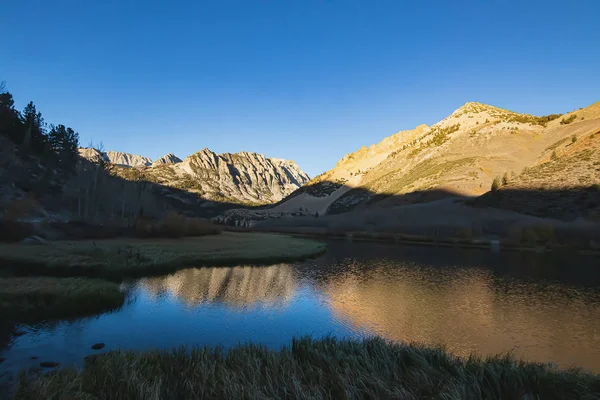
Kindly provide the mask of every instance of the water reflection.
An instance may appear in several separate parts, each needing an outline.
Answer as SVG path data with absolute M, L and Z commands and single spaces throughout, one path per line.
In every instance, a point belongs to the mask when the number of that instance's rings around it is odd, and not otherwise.
M 291 267 L 285 263 L 266 267 L 244 266 L 225 268 L 200 268 L 182 270 L 170 275 L 143 279 L 139 281 L 139 286 L 155 299 L 168 294 L 176 297 L 190 306 L 196 306 L 206 302 L 219 302 L 234 307 L 246 307 L 259 304 L 265 306 L 278 306 L 287 303 L 293 296 L 298 286 Z
M 121 349 L 141 350 L 203 345 L 228 347 L 251 341 L 274 349 L 289 344 L 292 337 L 306 335 L 360 337 L 375 334 L 394 340 L 446 346 L 453 354 L 464 355 L 474 352 L 484 355 L 512 351 L 517 357 L 544 362 L 554 361 L 562 367 L 576 365 L 600 374 L 600 272 L 595 258 L 562 257 L 450 249 L 415 248 L 364 243 L 329 242 L 329 253 L 318 259 L 295 264 L 282 264 L 265 267 L 242 266 L 229 268 L 186 269 L 169 275 L 123 283 L 130 295 L 125 305 L 117 311 L 91 318 L 20 327 L 0 333 L 0 357 L 7 358 L 0 366 L 0 382 L 4 373 L 16 376 L 21 368 L 38 367 L 40 360 L 58 361 L 64 366 L 81 362 L 95 342 L 106 343 L 106 351 Z
M 444 345 L 453 353 L 464 356 L 474 353 L 485 355 L 511 351 L 517 357 L 534 361 L 558 363 L 561 367 L 578 366 L 600 372 L 600 296 L 597 290 L 549 282 L 529 282 L 507 276 L 496 275 L 493 270 L 482 268 L 433 267 L 405 264 L 390 261 L 368 262 L 353 260 L 345 267 L 346 273 L 333 274 L 319 280 L 319 286 L 328 297 L 334 314 L 352 323 L 357 328 L 367 328 L 391 340 L 423 343 L 429 345 Z

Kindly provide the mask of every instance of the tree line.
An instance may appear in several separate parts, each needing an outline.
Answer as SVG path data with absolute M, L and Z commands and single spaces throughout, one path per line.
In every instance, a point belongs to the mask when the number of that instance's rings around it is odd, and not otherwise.
M 35 105 L 31 100 L 20 112 L 15 106 L 13 95 L 7 90 L 5 83 L 0 83 L 0 135 L 7 137 L 26 152 L 40 157 L 44 162 L 54 164 L 58 167 L 69 169 L 73 168 L 77 160 L 79 141 L 79 134 L 71 128 L 61 124 L 55 125 L 45 123 L 42 113 L 37 110 Z

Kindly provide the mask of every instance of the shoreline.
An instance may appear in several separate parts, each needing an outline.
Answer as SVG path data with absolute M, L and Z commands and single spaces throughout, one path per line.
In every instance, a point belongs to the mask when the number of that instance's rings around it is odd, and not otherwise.
M 79 276 L 119 281 L 124 279 L 159 275 L 169 273 L 187 267 L 250 265 L 268 265 L 277 263 L 294 262 L 317 257 L 327 252 L 327 244 L 306 238 L 298 238 L 291 235 L 260 232 L 252 232 L 242 233 L 226 232 L 219 235 L 173 239 L 135 239 L 127 238 L 75 241 L 60 241 L 37 245 L 9 244 L 0 244 L 0 261 L 5 265 L 0 269 L 19 275 L 35 275 L 65 277 Z
M 516 360 L 508 354 L 484 357 L 473 356 L 465 358 L 452 355 L 440 347 L 426 347 L 421 345 L 393 342 L 377 337 L 357 340 L 328 337 L 322 339 L 294 338 L 291 344 L 278 350 L 270 350 L 259 344 L 243 344 L 225 351 L 219 347 L 199 347 L 191 349 L 155 350 L 142 352 L 124 351 L 112 351 L 87 358 L 83 369 L 61 368 L 49 374 L 20 375 L 17 385 L 15 399 L 38 398 L 89 398 L 107 394 L 116 398 L 388 398 L 515 398 L 573 398 L 590 399 L 600 397 L 600 376 L 575 369 L 559 369 L 554 365 Z

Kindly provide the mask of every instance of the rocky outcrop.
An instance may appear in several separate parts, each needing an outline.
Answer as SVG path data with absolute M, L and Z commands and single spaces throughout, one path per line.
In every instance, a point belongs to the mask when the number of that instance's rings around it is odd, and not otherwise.
M 293 161 L 267 158 L 263 155 L 249 152 L 216 154 L 207 148 L 186 158 L 183 162 L 160 168 L 154 168 L 149 171 L 156 179 L 161 180 L 166 184 L 178 186 L 197 191 L 211 199 L 249 204 L 267 204 L 281 200 L 308 181 L 309 177 Z

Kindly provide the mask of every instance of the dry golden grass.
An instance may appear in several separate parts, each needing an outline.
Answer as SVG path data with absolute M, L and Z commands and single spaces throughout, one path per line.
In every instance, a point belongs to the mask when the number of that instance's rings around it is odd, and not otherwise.
M 270 264 L 297 260 L 318 255 L 326 251 L 326 245 L 320 242 L 281 235 L 261 233 L 240 233 L 226 232 L 220 235 L 174 239 L 156 238 L 148 239 L 120 238 L 94 241 L 88 240 L 55 242 L 42 245 L 0 244 L 0 265 L 18 275 L 29 274 L 57 276 L 87 276 L 119 280 L 126 277 L 141 276 L 168 272 L 187 266 L 213 266 L 247 264 Z

